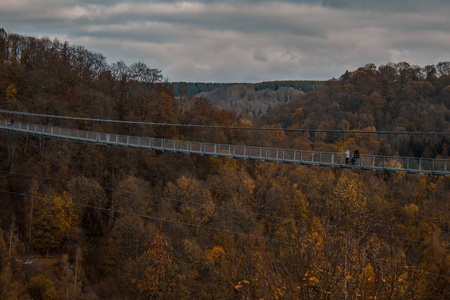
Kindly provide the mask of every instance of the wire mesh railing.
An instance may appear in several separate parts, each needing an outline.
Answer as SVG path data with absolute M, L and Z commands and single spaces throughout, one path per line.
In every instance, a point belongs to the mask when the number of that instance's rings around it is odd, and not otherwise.
M 345 168 L 356 168 L 366 170 L 376 170 L 393 172 L 422 173 L 436 175 L 450 175 L 450 159 L 444 159 L 373 155 L 369 154 L 361 154 L 358 160 L 353 163 L 347 163 L 342 153 L 318 151 L 274 148 L 208 143 L 135 136 L 96 132 L 27 123 L 16 122 L 10 125 L 7 120 L 0 120 L 0 129 L 14 131 L 23 133 L 98 144 L 122 146 L 153 150 L 193 154 L 277 162 L 278 162 Z

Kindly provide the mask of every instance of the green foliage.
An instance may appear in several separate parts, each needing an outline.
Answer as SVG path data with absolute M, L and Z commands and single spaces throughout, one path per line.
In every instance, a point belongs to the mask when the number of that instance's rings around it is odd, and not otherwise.
M 172 84 L 175 96 L 177 97 L 184 94 L 185 95 L 189 95 L 194 96 L 204 92 L 209 92 L 222 87 L 233 85 L 233 83 L 211 83 L 191 82 L 173 82 Z
M 210 92 L 220 88 L 230 87 L 239 85 L 239 83 L 211 83 L 189 82 L 173 82 L 172 84 L 174 91 L 176 97 L 183 93 L 190 95 L 195 96 L 201 93 Z M 254 87 L 255 92 L 262 90 L 277 90 L 282 87 L 290 87 L 305 92 L 318 89 L 325 82 L 321 81 L 302 81 L 276 81 L 264 82 L 252 84 L 246 84 Z
M 318 89 L 322 86 L 324 82 L 322 81 L 312 81 L 304 80 L 306 81 L 301 80 L 303 81 L 279 81 L 263 82 L 255 84 L 255 91 L 270 89 L 277 90 L 282 87 L 289 87 L 293 88 L 297 90 L 300 90 L 306 93 L 310 91 Z

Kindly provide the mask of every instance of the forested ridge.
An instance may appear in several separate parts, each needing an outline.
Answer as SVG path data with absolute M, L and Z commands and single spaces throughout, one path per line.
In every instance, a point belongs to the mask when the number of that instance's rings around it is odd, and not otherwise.
M 450 221 L 450 180 L 445 177 L 326 168 L 198 156 L 76 143 L 0 131 L 0 299 L 388 299 L 445 299 L 450 297 L 449 247 Z M 17 111 L 101 119 L 228 126 L 228 128 L 194 128 L 94 122 L 3 114 L 0 118 L 91 130 L 185 140 L 303 149 L 355 150 L 390 154 L 409 153 L 421 156 L 448 156 L 448 137 L 430 136 L 414 137 L 391 137 L 375 134 L 337 134 L 229 129 L 235 127 L 307 128 L 418 131 L 449 131 L 450 76 L 448 63 L 419 67 L 406 64 L 368 65 L 327 82 L 322 86 L 286 103 L 276 105 L 256 119 L 243 118 L 228 110 L 216 107 L 203 97 L 186 96 L 183 102 L 176 98 L 171 84 L 164 80 L 162 71 L 137 62 L 129 66 L 122 62 L 107 64 L 103 55 L 58 40 L 38 39 L 0 31 L 0 101 L 2 109 Z
M 299 97 L 305 93 L 319 88 L 325 82 L 321 81 L 306 80 L 300 81 L 275 81 L 255 83 L 194 83 L 178 82 L 172 83 L 176 99 L 183 105 L 184 100 L 190 96 L 194 96 L 207 98 L 213 105 L 230 110 L 240 117 L 253 119 L 266 112 L 267 109 L 279 103 L 285 103 Z
M 420 67 L 403 62 L 396 64 L 388 64 L 377 67 L 373 64 L 369 64 L 354 71 L 347 71 L 338 79 L 334 79 L 325 83 L 320 90 L 309 93 L 292 101 L 275 106 L 259 119 L 261 124 L 277 124 L 285 128 L 331 129 L 346 130 L 388 131 L 409 132 L 450 132 L 450 62 L 444 62 L 424 67 Z M 411 135 L 386 137 L 388 144 L 384 140 L 371 148 L 372 153 L 389 154 L 420 157 L 435 157 L 441 155 L 450 156 L 450 141 L 448 137 L 442 136 L 424 136 L 420 137 Z M 336 136 L 320 134 L 311 139 L 317 142 L 334 143 Z
M 183 95 L 187 95 L 196 96 L 202 93 L 205 93 L 213 91 L 217 89 L 227 87 L 245 84 L 253 87 L 255 91 L 266 90 L 266 89 L 273 90 L 277 90 L 284 87 L 289 87 L 306 92 L 319 88 L 324 82 L 316 80 L 294 80 L 290 81 L 286 80 L 284 81 L 267 81 L 256 83 L 218 83 L 196 82 L 175 82 L 171 83 L 176 97 Z

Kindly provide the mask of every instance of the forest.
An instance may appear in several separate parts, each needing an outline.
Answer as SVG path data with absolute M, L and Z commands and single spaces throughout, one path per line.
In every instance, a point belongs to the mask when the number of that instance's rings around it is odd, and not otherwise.
M 244 83 L 215 83 L 193 82 L 172 82 L 171 85 L 176 98 L 181 95 L 187 95 L 196 96 L 202 93 L 210 92 L 215 90 L 221 88 L 239 85 Z M 290 87 L 300 91 L 307 92 L 319 88 L 323 83 L 323 81 L 309 80 L 298 80 L 296 81 L 271 81 L 256 83 L 245 83 L 250 86 L 253 87 L 254 91 L 267 90 L 277 90 L 284 87 Z
M 220 108 L 224 108 L 232 112 L 237 116 L 243 118 L 252 119 L 260 116 L 267 111 L 267 109 L 279 103 L 285 103 L 294 99 L 310 91 L 318 89 L 325 82 L 321 81 L 302 81 L 275 81 L 255 83 L 196 83 L 176 82 L 171 84 L 175 95 L 175 99 L 182 105 L 188 96 L 193 96 L 207 98 L 210 103 Z
M 77 143 L 0 130 L 0 299 L 400 299 L 450 299 L 450 181 L 448 177 L 307 166 L 200 156 Z M 128 65 L 121 61 L 108 65 L 103 55 L 56 39 L 28 37 L 0 30 L 0 101 L 2 110 L 75 117 L 68 119 L 2 113 L 0 118 L 89 130 L 186 140 L 299 149 L 319 149 L 337 151 L 360 149 L 361 153 L 449 158 L 449 135 L 393 135 L 350 133 L 354 130 L 450 133 L 450 61 L 419 67 L 406 62 L 376 66 L 372 64 L 350 71 L 288 101 L 276 104 L 259 116 L 245 117 L 214 105 L 206 97 L 186 95 L 181 102 L 161 71 L 139 62 Z M 285 131 L 296 128 L 348 130 L 344 134 Z M 159 123 L 151 125 L 82 120 L 87 118 Z M 212 128 L 166 126 L 162 123 L 216 125 Z M 252 127 L 281 128 L 268 131 L 247 129 Z

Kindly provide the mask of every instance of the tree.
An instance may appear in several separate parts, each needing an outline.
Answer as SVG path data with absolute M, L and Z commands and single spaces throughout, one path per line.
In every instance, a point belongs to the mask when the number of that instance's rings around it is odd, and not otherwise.
M 207 181 L 208 186 L 216 205 L 224 209 L 216 209 L 214 221 L 221 228 L 226 228 L 232 231 L 251 233 L 259 232 L 260 228 L 256 219 L 256 215 L 250 212 L 255 192 L 255 182 L 242 165 L 239 164 L 237 160 L 211 158 L 212 167 L 214 174 L 209 175 Z
M 150 245 L 151 238 L 153 238 L 157 230 L 153 223 L 150 223 L 141 217 L 128 215 L 121 215 L 115 222 L 114 226 L 111 231 L 110 235 L 113 242 L 111 246 L 118 250 L 120 257 L 116 258 L 118 262 L 130 259 L 136 260 Z
M 32 235 L 31 244 L 37 249 L 42 250 L 46 250 L 48 257 L 49 250 L 61 247 L 65 240 L 70 237 L 74 228 L 77 224 L 77 218 L 72 203 L 72 199 L 68 193 L 64 192 L 60 195 L 52 194 L 37 198 L 35 210 L 34 219 L 32 226 Z
M 175 214 L 176 219 L 189 224 L 198 225 L 205 225 L 210 222 L 214 214 L 215 209 L 211 194 L 207 188 L 196 179 L 191 177 L 182 176 L 174 183 L 168 183 L 164 191 L 165 196 L 171 199 L 177 199 L 172 204 Z M 193 231 L 198 231 L 198 228 Z
M 337 182 L 333 193 L 333 197 L 330 197 L 328 203 L 330 218 L 340 227 L 346 230 L 353 228 L 363 228 L 367 229 L 367 198 L 364 185 L 355 173 L 345 172 L 339 178 Z
M 6 89 L 5 93 L 5 97 L 7 101 L 12 103 L 17 101 L 17 92 L 16 85 L 14 84 L 10 84 Z
M 164 79 L 161 73 L 161 70 L 156 69 L 148 68 L 146 64 L 141 62 L 133 63 L 130 67 L 130 74 L 132 79 L 152 85 L 155 83 L 160 82 Z
M 32 230 L 32 226 L 33 222 L 35 205 L 34 201 L 37 196 L 39 188 L 39 184 L 35 177 L 33 178 L 30 183 L 30 184 L 28 188 L 28 193 L 30 196 L 25 197 L 24 201 L 24 205 L 23 212 L 25 216 L 27 216 L 26 220 L 27 236 L 27 255 L 28 253 L 29 247 L 31 246 Z
M 436 65 L 436 69 L 437 69 L 441 77 L 442 76 L 449 76 L 450 74 L 450 62 L 448 61 L 444 62 L 440 62 Z
M 113 192 L 112 197 L 111 205 L 110 206 L 112 210 L 116 210 L 131 213 L 140 213 L 145 214 L 150 212 L 152 205 L 151 200 L 152 200 L 149 196 L 150 192 L 149 183 L 142 179 L 138 178 L 134 176 L 128 176 L 127 178 L 119 182 Z
M 4 237 L 2 229 L 0 227 L 0 299 L 18 299 L 21 291 L 22 283 L 18 280 L 20 277 L 20 265 L 17 269 L 13 261 L 11 261 L 8 247 L 5 242 L 3 237 Z
M 33 299 L 40 300 L 56 300 L 60 298 L 52 282 L 43 274 L 30 278 L 29 282 L 26 286 L 26 290 L 28 295 Z
M 105 217 L 100 208 L 106 208 L 108 199 L 102 187 L 94 180 L 83 177 L 77 177 L 72 179 L 68 186 L 72 198 L 74 203 L 78 204 L 76 211 L 82 227 L 85 233 L 89 237 L 95 237 L 102 236 L 105 232 Z
M 168 243 L 163 234 L 159 233 L 154 240 L 150 248 L 134 263 L 130 263 L 130 268 L 134 277 L 131 280 L 146 297 L 150 299 L 164 299 L 170 296 L 174 288 L 181 279 L 181 275 L 177 275 L 177 266 L 173 261 L 172 257 L 168 252 Z

